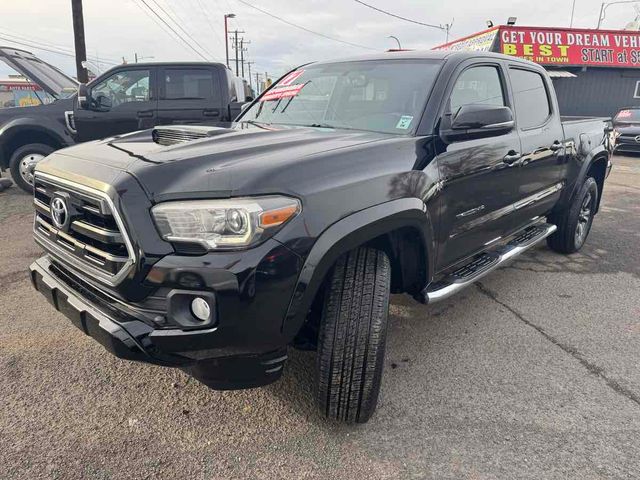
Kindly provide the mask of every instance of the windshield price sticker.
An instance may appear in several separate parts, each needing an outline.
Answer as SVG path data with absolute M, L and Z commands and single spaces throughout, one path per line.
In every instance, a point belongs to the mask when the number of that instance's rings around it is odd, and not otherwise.
M 402 115 L 395 127 L 397 129 L 401 129 L 405 130 L 409 128 L 414 117 L 409 115 Z
M 281 80 L 278 84 L 278 86 L 286 86 L 290 85 L 303 74 L 305 70 L 297 70 L 288 74 L 283 78 Z
M 289 85 L 283 86 L 279 85 L 275 87 L 271 90 L 263 95 L 261 99 L 263 101 L 269 101 L 278 100 L 284 98 L 295 97 L 305 85 L 304 82 L 300 84 Z

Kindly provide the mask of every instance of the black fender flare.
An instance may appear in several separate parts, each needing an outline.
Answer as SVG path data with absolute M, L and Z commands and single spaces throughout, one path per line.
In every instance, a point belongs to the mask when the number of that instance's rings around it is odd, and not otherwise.
M 8 166 L 9 158 L 12 152 L 6 152 L 5 148 L 10 142 L 15 135 L 27 130 L 36 131 L 47 135 L 51 137 L 62 146 L 67 146 L 73 143 L 73 139 L 65 139 L 65 131 L 63 126 L 58 124 L 55 120 L 44 117 L 40 118 L 30 117 L 21 117 L 9 121 L 0 127 L 0 162 L 5 169 Z
M 608 162 L 610 158 L 610 154 L 604 145 L 600 145 L 589 152 L 582 163 L 574 182 L 566 189 L 563 197 L 559 204 L 564 206 L 569 205 L 574 196 L 579 190 L 586 178 L 588 172 L 595 163 L 602 160 Z M 599 192 L 598 199 L 598 207 L 602 196 L 602 192 Z
M 405 227 L 413 227 L 419 232 L 423 242 L 427 265 L 426 270 L 429 279 L 433 273 L 435 245 L 433 245 L 434 235 L 431 218 L 423 201 L 417 198 L 405 198 L 394 200 L 365 209 L 352 214 L 331 225 L 318 238 L 306 258 L 299 275 L 282 327 L 282 334 L 290 340 L 296 335 L 304 323 L 308 311 L 327 274 L 341 255 L 384 234 Z

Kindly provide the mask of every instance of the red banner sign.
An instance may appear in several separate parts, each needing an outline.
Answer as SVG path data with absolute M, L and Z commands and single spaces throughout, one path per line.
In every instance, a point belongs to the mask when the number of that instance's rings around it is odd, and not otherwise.
M 593 66 L 640 67 L 640 32 L 632 31 L 612 31 L 577 29 L 558 29 L 538 27 L 532 27 L 502 26 L 499 33 L 500 52 L 530 60 L 544 65 Z

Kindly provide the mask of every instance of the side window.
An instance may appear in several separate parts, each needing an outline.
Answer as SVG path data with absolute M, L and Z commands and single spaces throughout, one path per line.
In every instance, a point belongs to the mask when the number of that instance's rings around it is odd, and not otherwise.
M 213 72 L 208 69 L 167 69 L 165 72 L 165 99 L 170 100 L 200 99 L 205 100 L 209 100 L 214 98 L 214 87 Z
M 467 69 L 459 76 L 450 97 L 450 110 L 454 115 L 461 106 L 482 104 L 486 105 L 505 106 L 505 100 L 502 85 L 497 67 L 489 66 L 479 66 Z
M 148 101 L 150 98 L 150 70 L 131 70 L 117 72 L 93 86 L 92 85 L 91 97 L 96 100 L 100 95 L 110 99 L 112 107 L 133 102 Z
M 514 96 L 515 109 L 519 127 L 523 129 L 540 126 L 545 123 L 551 112 L 548 93 L 542 76 L 538 73 L 521 69 L 512 68 L 509 72 Z

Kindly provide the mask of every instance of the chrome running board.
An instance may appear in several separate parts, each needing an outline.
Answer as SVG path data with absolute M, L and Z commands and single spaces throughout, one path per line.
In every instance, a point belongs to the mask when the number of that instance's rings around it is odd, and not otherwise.
M 421 293 L 423 303 L 433 303 L 444 300 L 455 294 L 485 276 L 492 271 L 518 256 L 556 231 L 556 225 L 542 223 L 527 228 L 506 244 L 495 249 L 484 252 L 478 255 L 470 262 L 448 275 L 443 279 L 426 287 Z

